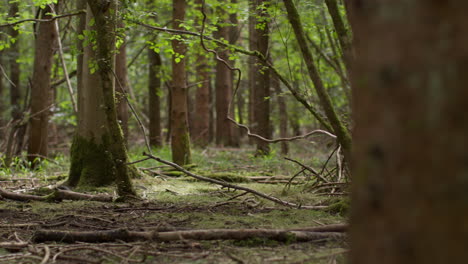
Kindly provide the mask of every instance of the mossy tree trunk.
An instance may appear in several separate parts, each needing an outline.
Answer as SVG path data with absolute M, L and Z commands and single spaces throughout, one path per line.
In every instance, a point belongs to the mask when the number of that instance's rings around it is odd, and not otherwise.
M 326 116 L 328 119 L 333 130 L 337 137 L 338 142 L 341 146 L 344 152 L 346 159 L 350 160 L 351 144 L 351 136 L 347 128 L 343 124 L 338 116 L 334 106 L 317 69 L 311 52 L 308 45 L 302 23 L 293 0 L 283 0 L 287 11 L 288 19 L 293 29 L 302 54 L 303 58 L 308 70 L 309 76 L 312 82 Z
M 71 167 L 68 182 L 69 186 L 103 186 L 116 183 L 119 195 L 135 195 L 130 178 L 137 173 L 135 168 L 127 165 L 128 161 L 127 152 L 122 131 L 117 119 L 114 66 L 115 62 L 115 36 L 117 20 L 117 1 L 97 0 L 88 0 L 87 23 L 87 30 L 94 33 L 94 40 L 88 40 L 90 44 L 84 48 L 81 89 L 79 94 L 78 127 L 73 142 L 71 153 Z M 93 24 L 88 23 L 93 19 Z
M 50 86 L 51 78 L 51 72 L 53 61 L 53 57 L 56 46 L 57 33 L 55 27 L 54 22 L 39 22 L 36 27 L 34 67 L 31 85 L 31 117 L 29 121 L 30 128 L 29 130 L 28 159 L 34 167 L 36 159 L 41 159 L 48 156 L 48 129 L 49 125 L 50 109 L 52 101 L 52 90 Z M 48 5 L 45 9 L 40 10 L 41 19 L 51 19 L 51 9 Z
M 467 75 L 468 49 L 468 17 L 466 13 L 468 1 L 456 1 L 394 0 L 388 1 L 354 0 L 348 2 L 352 14 L 351 19 L 353 27 L 356 56 L 352 74 L 353 92 L 353 109 L 355 122 L 353 156 L 353 179 L 351 225 L 350 235 L 351 241 L 350 264 L 426 264 L 465 263 L 468 258 L 468 166 L 468 121 L 466 111 L 468 103 L 468 79 Z
M 172 65 L 172 71 L 171 104 L 171 141 L 172 157 L 173 161 L 179 165 L 184 165 L 189 164 L 191 160 L 190 145 L 190 138 L 188 126 L 188 109 L 187 100 L 188 92 L 185 67 L 186 63 L 185 57 L 187 48 L 186 45 L 183 41 L 176 39 L 172 40 L 172 46 L 175 53 L 173 56 Z M 186 6 L 186 0 L 173 0 L 173 17 L 174 29 L 179 30 L 184 30 L 180 25 L 184 22 Z

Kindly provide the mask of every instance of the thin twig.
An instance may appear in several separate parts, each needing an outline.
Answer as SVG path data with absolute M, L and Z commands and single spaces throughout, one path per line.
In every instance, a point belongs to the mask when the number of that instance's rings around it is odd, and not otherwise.
M 149 153 L 153 153 L 152 152 L 146 133 L 146 130 L 135 108 L 126 95 L 128 94 L 128 92 L 122 84 L 119 79 L 114 70 L 112 70 L 112 72 L 117 83 L 121 91 L 124 95 L 125 96 L 123 96 L 125 100 L 136 120 L 143 134 L 144 139 L 146 147 Z
M 74 97 L 73 87 L 72 87 L 67 68 L 63 52 L 63 48 L 62 43 L 60 37 L 60 31 L 58 23 L 58 20 L 54 19 L 53 21 L 57 36 L 57 43 L 59 55 L 63 70 L 65 79 L 66 81 L 68 90 L 72 104 L 73 110 L 75 115 L 77 115 L 78 111 L 76 101 Z M 57 15 L 52 5 L 49 5 L 53 15 Z M 56 18 L 57 16 L 53 17 Z

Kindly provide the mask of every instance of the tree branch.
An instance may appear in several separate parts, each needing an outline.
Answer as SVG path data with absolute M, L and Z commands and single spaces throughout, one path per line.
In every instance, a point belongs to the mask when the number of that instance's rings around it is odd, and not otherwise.
M 58 15 L 50 19 L 27 19 L 19 20 L 15 22 L 4 24 L 0 24 L 0 28 L 5 27 L 15 26 L 16 25 L 27 22 L 49 22 L 53 21 L 57 19 L 74 16 L 82 14 L 87 12 L 85 10 L 81 10 L 73 13 Z

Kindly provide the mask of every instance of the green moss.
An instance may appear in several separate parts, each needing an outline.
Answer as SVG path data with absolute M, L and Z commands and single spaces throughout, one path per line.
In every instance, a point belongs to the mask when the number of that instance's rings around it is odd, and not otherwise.
M 103 143 L 97 144 L 94 139 L 89 140 L 75 134 L 71 150 L 71 167 L 67 184 L 73 187 L 78 186 L 105 186 L 114 183 L 116 174 L 116 168 L 107 144 L 108 140 L 103 140 Z
M 251 180 L 246 176 L 241 174 L 235 173 L 225 172 L 221 173 L 205 172 L 195 172 L 198 174 L 202 176 L 214 179 L 232 183 L 241 183 L 250 182 Z M 185 180 L 192 181 L 198 181 L 194 178 L 189 177 Z
M 336 214 L 340 216 L 347 216 L 349 212 L 350 206 L 350 201 L 348 198 L 345 198 L 341 199 L 336 199 L 326 210 L 327 212 L 332 214 Z
M 191 163 L 191 159 L 190 140 L 190 136 L 188 132 L 185 133 L 176 139 L 178 139 L 177 141 L 172 143 L 171 147 L 172 151 L 172 158 L 173 162 L 181 166 L 183 166 Z
M 87 139 L 75 134 L 71 150 L 71 164 L 69 176 L 67 183 L 68 186 L 83 188 L 107 186 L 116 183 L 118 188 L 119 194 L 126 193 L 134 194 L 130 178 L 135 178 L 139 177 L 138 170 L 133 166 L 129 166 L 122 163 L 127 161 L 120 157 L 126 157 L 126 149 L 120 150 L 111 144 L 110 135 L 104 134 L 100 144 L 95 143 L 95 139 Z M 123 153 L 117 153 L 117 151 L 123 151 Z M 120 173 L 120 179 L 118 175 Z

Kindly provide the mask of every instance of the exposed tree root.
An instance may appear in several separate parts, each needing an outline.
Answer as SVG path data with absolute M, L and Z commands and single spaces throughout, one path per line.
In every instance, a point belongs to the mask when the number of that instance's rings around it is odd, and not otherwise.
M 59 189 L 55 189 L 53 193 L 45 196 L 40 196 L 34 195 L 22 194 L 11 192 L 0 188 L 0 197 L 12 200 L 21 201 L 51 201 L 74 200 L 81 200 L 94 201 L 107 202 L 111 202 L 115 199 L 112 196 L 99 194 L 100 195 L 96 195 L 80 193 L 67 190 Z
M 147 240 L 164 242 L 182 240 L 243 240 L 255 238 L 261 238 L 285 242 L 295 242 L 318 241 L 337 240 L 344 239 L 345 234 L 337 232 L 302 231 L 281 229 L 217 229 L 195 230 L 170 231 L 166 232 L 145 232 L 129 231 L 126 229 L 117 229 L 113 230 L 80 232 L 76 231 L 40 230 L 35 233 L 32 240 L 37 243 L 49 241 L 53 241 L 67 243 L 82 242 L 95 243 L 110 242 L 119 240 L 127 242 L 142 240 Z

